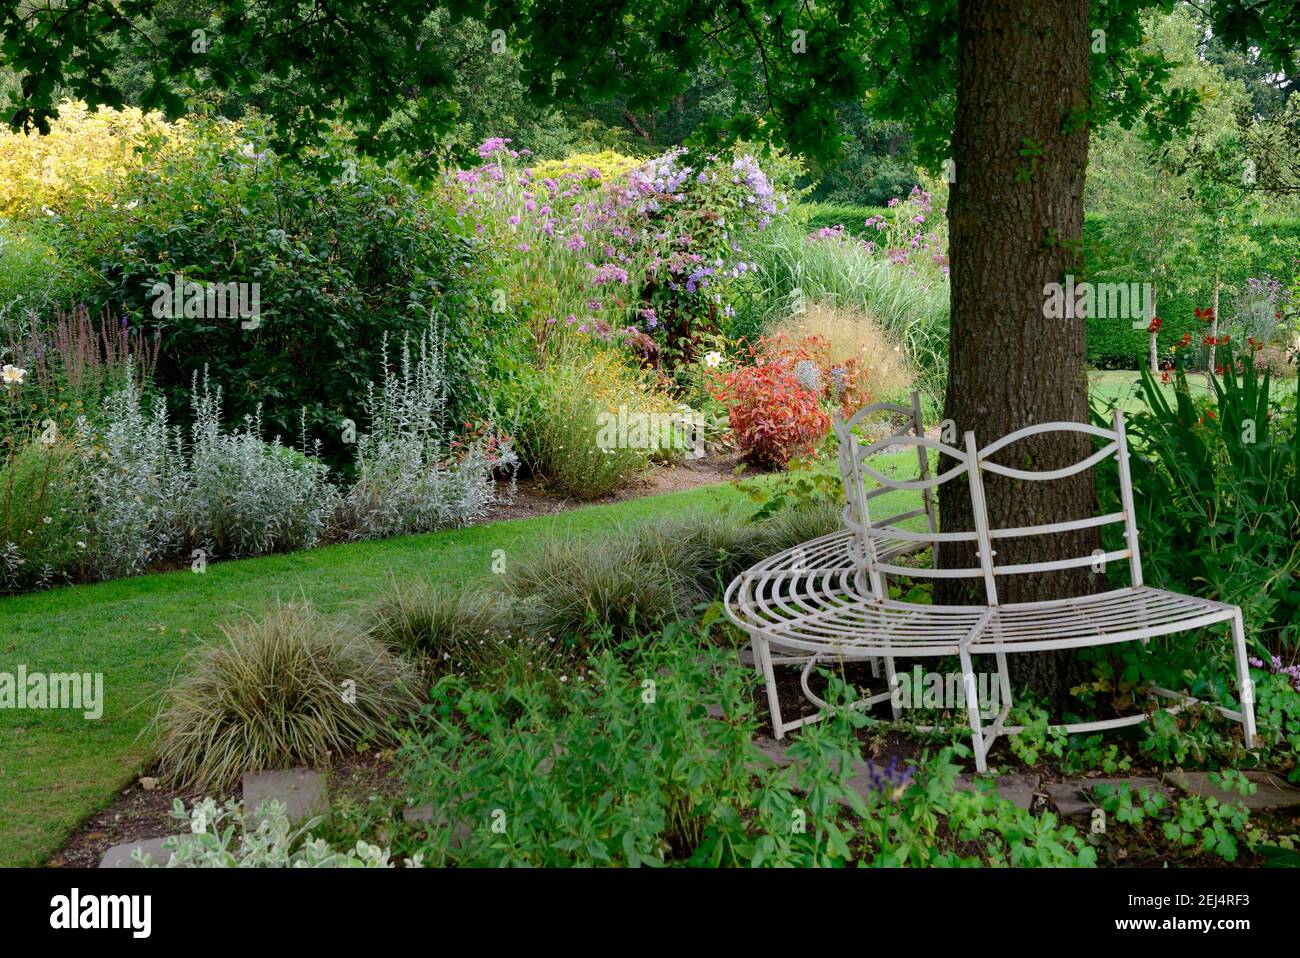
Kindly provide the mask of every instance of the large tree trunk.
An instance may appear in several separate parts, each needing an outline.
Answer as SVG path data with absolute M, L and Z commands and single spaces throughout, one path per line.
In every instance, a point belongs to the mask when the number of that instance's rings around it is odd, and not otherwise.
M 1067 273 L 1082 279 L 1083 192 L 1088 142 L 1088 127 L 1074 119 L 1089 106 L 1089 0 L 959 0 L 957 103 L 953 148 L 957 177 L 951 193 L 951 347 L 945 417 L 954 421 L 959 439 L 971 429 L 981 445 L 1027 425 L 1053 421 L 1088 421 L 1084 320 L 1044 318 L 1045 284 L 1064 283 Z M 1022 482 L 986 474 L 987 501 L 992 527 L 1016 527 L 1091 516 L 1096 502 L 1091 470 L 1066 480 Z M 1057 433 L 1024 441 L 994 456 L 995 461 L 1038 470 L 1058 468 L 1084 459 L 1091 451 L 1089 437 L 1080 433 Z M 1094 592 L 1097 578 L 1087 567 L 1064 572 L 998 577 L 999 600 L 1002 604 Z M 1090 555 L 1099 543 L 1094 529 L 1083 532 L 998 541 L 996 561 L 1001 564 Z M 1073 654 L 1012 656 L 1014 679 L 1063 706 L 1075 671 Z M 942 486 L 941 519 L 944 531 L 974 528 L 968 491 L 962 481 Z M 949 603 L 984 597 L 979 580 L 940 580 L 935 600 Z M 973 550 L 943 547 L 941 563 L 948 567 L 977 565 Z

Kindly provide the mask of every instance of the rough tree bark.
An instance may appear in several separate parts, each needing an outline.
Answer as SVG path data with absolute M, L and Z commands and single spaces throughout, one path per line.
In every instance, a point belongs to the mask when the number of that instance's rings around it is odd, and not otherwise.
M 1075 119 L 1089 104 L 1089 0 L 959 0 L 957 102 L 953 149 L 956 175 L 950 196 L 951 342 L 945 416 L 956 424 L 958 441 L 970 429 L 983 444 L 1021 427 L 1049 421 L 1088 421 L 1083 319 L 1049 320 L 1042 315 L 1046 284 L 1082 275 L 1083 194 L 1088 142 L 1088 127 Z M 987 498 L 993 526 L 1016 527 L 1093 515 L 1095 497 L 1091 470 L 1070 479 L 1028 483 L 987 475 Z M 1091 453 L 1089 438 L 1082 433 L 1060 433 L 1021 442 L 995 455 L 995 461 L 1030 469 L 1053 469 L 1079 461 Z M 1086 568 L 1059 573 L 998 577 L 1000 603 L 1082 594 L 1096 590 L 1096 577 Z M 1073 654 L 1041 654 L 1011 657 L 1015 679 L 1063 707 L 1076 674 Z M 1077 533 L 999 541 L 997 563 L 1038 561 L 1090 554 L 1099 545 L 1095 529 Z M 941 520 L 944 530 L 972 530 L 971 504 L 964 482 L 942 486 Z M 950 603 L 984 595 L 979 580 L 939 580 L 935 601 Z M 941 562 L 946 567 L 976 566 L 974 551 L 943 546 Z

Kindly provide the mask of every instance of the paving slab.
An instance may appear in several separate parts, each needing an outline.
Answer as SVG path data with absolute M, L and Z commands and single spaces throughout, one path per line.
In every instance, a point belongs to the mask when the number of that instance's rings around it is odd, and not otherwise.
M 409 825 L 426 824 L 434 828 L 445 827 L 445 819 L 441 812 L 432 804 L 410 805 L 403 808 L 402 816 L 405 823 Z M 455 848 L 462 847 L 472 834 L 471 826 L 462 821 L 454 824 L 451 830 L 450 847 Z
M 1040 781 L 1038 776 L 1030 774 L 1010 774 L 997 777 L 994 781 L 997 794 L 1024 810 L 1029 810 L 1032 806 Z M 965 775 L 959 775 L 954 783 L 957 790 L 972 791 L 984 780 Z
M 1213 797 L 1221 801 L 1244 805 L 1252 811 L 1260 811 L 1282 809 L 1300 806 L 1300 789 L 1286 781 L 1279 775 L 1263 770 L 1249 770 L 1244 773 L 1246 778 L 1257 785 L 1256 794 L 1245 796 L 1235 792 L 1229 792 L 1210 782 L 1209 777 L 1211 773 L 1202 771 L 1176 771 L 1168 773 L 1165 778 L 1186 792 L 1206 797 Z
M 329 802 L 325 774 L 311 769 L 298 769 L 248 772 L 243 776 L 243 804 L 246 815 L 256 816 L 262 804 L 275 800 L 285 803 L 290 825 L 298 825 L 317 815 L 329 815 Z
M 170 852 L 164 849 L 163 844 L 171 835 L 141 840 L 116 845 L 107 850 L 101 860 L 98 868 L 134 868 L 141 867 L 131 859 L 137 848 L 150 855 L 154 864 L 165 864 L 170 858 Z
M 1084 818 L 1090 817 L 1093 808 L 1100 805 L 1095 799 L 1089 800 L 1098 785 L 1108 785 L 1116 788 L 1127 783 L 1135 796 L 1142 788 L 1164 793 L 1167 798 L 1173 798 L 1174 790 L 1160 782 L 1157 778 L 1148 776 L 1077 778 L 1044 786 L 1043 790 L 1059 814 L 1065 818 L 1079 817 Z

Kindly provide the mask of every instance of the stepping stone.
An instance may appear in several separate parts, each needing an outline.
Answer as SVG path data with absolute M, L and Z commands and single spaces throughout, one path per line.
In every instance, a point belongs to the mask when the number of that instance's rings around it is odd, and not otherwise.
M 1251 770 L 1244 773 L 1246 778 L 1257 785 L 1255 794 L 1247 796 L 1225 790 L 1209 781 L 1210 773 L 1201 771 L 1176 771 L 1170 773 L 1165 777 L 1186 792 L 1205 797 L 1213 797 L 1225 803 L 1241 804 L 1253 811 L 1280 809 L 1300 806 L 1300 789 L 1288 783 L 1280 776 L 1264 770 Z
M 779 767 L 784 767 L 790 764 L 793 760 L 788 756 L 786 744 L 764 736 L 756 736 L 753 740 L 759 751 Z
M 315 770 L 301 768 L 289 770 L 271 770 L 245 773 L 243 777 L 243 802 L 245 814 L 256 817 L 261 806 L 276 799 L 285 804 L 290 824 L 296 826 L 317 815 L 328 815 L 330 808 L 325 775 Z
M 435 828 L 445 827 L 445 820 L 432 803 L 418 806 L 408 805 L 403 808 L 402 817 L 405 823 L 409 825 L 416 825 L 425 824 Z M 459 848 L 466 844 L 472 833 L 470 826 L 464 822 L 458 822 L 451 828 L 451 835 L 449 844 L 451 848 Z
M 404 807 L 402 813 L 403 820 L 408 824 L 431 823 L 434 821 L 435 813 L 435 807 L 431 804 L 417 806 L 409 805 Z
M 1026 774 L 1011 774 L 1005 776 L 1001 776 L 995 780 L 995 790 L 999 796 L 1011 802 L 1023 810 L 1030 810 L 1039 784 L 1039 776 Z M 958 790 L 975 791 L 978 780 L 962 774 L 955 781 L 954 785 Z
M 163 848 L 163 844 L 170 836 L 156 838 L 124 843 L 112 847 L 106 851 L 98 867 L 103 868 L 132 868 L 141 867 L 131 859 L 136 848 L 151 856 L 152 862 L 156 865 L 166 864 L 170 859 L 171 853 Z
M 1079 778 L 1044 786 L 1044 790 L 1059 814 L 1064 818 L 1078 817 L 1089 818 L 1093 808 L 1100 805 L 1099 800 L 1088 800 L 1098 785 L 1109 785 L 1116 789 L 1126 783 L 1135 797 L 1143 787 L 1153 792 L 1161 792 L 1168 798 L 1173 798 L 1174 791 L 1154 777 L 1137 776 L 1129 778 Z

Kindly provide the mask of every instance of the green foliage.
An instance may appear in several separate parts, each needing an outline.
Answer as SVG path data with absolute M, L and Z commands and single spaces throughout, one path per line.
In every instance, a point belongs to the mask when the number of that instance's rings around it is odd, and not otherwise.
M 0 217 L 0 321 L 10 325 L 22 322 L 26 312 L 31 311 L 46 317 L 57 307 L 71 305 L 83 297 L 91 285 L 89 272 L 61 254 L 53 241 L 54 229 L 40 221 L 22 224 Z
M 1190 257 L 1171 256 L 1166 260 L 1170 269 L 1167 285 L 1158 291 L 1157 312 L 1163 322 L 1157 338 L 1161 359 L 1168 357 L 1170 346 L 1181 342 L 1185 335 L 1192 337 L 1192 356 L 1204 356 L 1199 343 L 1208 330 L 1193 310 L 1208 307 L 1214 302 L 1208 275 Z M 1300 240 L 1300 220 L 1275 218 L 1255 223 L 1236 222 L 1232 227 L 1251 239 L 1258 253 L 1223 263 L 1222 279 L 1227 304 L 1245 294 L 1247 278 L 1269 275 L 1291 276 L 1294 256 Z M 1088 361 L 1097 368 L 1137 369 L 1147 367 L 1148 335 L 1145 328 L 1133 329 L 1129 320 L 1091 318 L 1086 320 Z M 1108 221 L 1101 215 L 1089 215 L 1085 221 L 1084 236 L 1085 255 L 1089 264 L 1089 279 L 1098 282 L 1120 281 L 1119 255 L 1108 246 Z M 1131 271 L 1123 274 L 1123 280 L 1136 282 L 1141 274 Z
M 909 769 L 863 762 L 857 732 L 869 721 L 859 712 L 838 707 L 827 721 L 806 727 L 789 745 L 790 766 L 773 768 L 754 744 L 753 674 L 725 653 L 665 637 L 617 656 L 607 652 L 593 659 L 587 676 L 552 699 L 530 684 L 477 692 L 450 678 L 438 684 L 418 726 L 405 737 L 398 754 L 409 803 L 434 807 L 433 820 L 404 834 L 397 847 L 420 853 L 428 864 L 566 866 L 598 865 L 819 866 L 1091 865 L 1096 856 L 1073 827 L 1060 827 L 1054 815 L 1036 817 L 991 792 L 957 791 L 952 749 Z M 864 766 L 874 786 L 865 797 L 851 786 L 855 771 Z M 831 701 L 848 705 L 850 691 L 832 678 Z
M 607 643 L 645 634 L 673 621 L 689 618 L 699 607 L 718 597 L 735 576 L 760 559 L 842 527 L 839 510 L 816 502 L 792 507 L 765 521 L 751 522 L 731 513 L 665 521 L 595 540 L 551 538 L 507 563 L 501 586 L 520 603 L 517 613 L 526 629 L 568 641 Z
M 826 203 L 877 206 L 883 207 L 891 198 L 906 195 L 918 182 L 906 124 L 896 122 L 884 123 L 872 119 L 862 103 L 841 105 L 838 121 L 846 134 L 843 147 L 835 161 L 825 167 L 813 193 L 817 199 Z M 820 222 L 817 226 L 834 224 Z
M 894 209 L 884 205 L 879 206 L 830 203 L 819 201 L 802 204 L 796 210 L 806 218 L 806 227 L 811 233 L 823 228 L 843 226 L 846 231 L 859 238 L 866 239 L 873 239 L 878 232 L 875 228 L 866 226 L 866 221 L 878 215 L 891 222 L 894 217 Z M 905 194 L 894 193 L 889 198 Z
M 325 619 L 304 603 L 277 604 L 260 617 L 247 616 L 239 623 L 221 626 L 226 641 L 205 647 L 171 688 L 156 717 L 159 760 L 166 778 L 178 788 L 230 788 L 245 771 L 320 764 L 330 755 L 342 754 L 367 741 L 383 741 L 391 736 L 390 720 L 403 718 L 418 706 L 415 670 L 368 637 L 350 630 L 345 624 Z
M 652 446 L 649 426 L 653 412 L 667 415 L 672 405 L 646 374 L 611 353 L 605 352 L 516 370 L 516 404 L 511 412 L 522 463 L 554 493 L 581 498 L 600 498 L 627 485 L 647 470 L 656 451 Z M 624 423 L 631 417 L 642 417 L 646 442 L 632 442 L 631 426 L 623 436 L 617 435 L 621 409 Z
M 514 600 L 497 590 L 453 587 L 423 579 L 410 583 L 394 582 L 382 598 L 366 610 L 362 625 L 369 635 L 393 652 L 420 664 L 426 675 L 456 674 L 470 687 L 496 688 L 513 681 L 532 679 L 557 681 L 571 663 L 562 645 L 547 637 L 531 635 L 520 628 Z
M 486 405 L 481 374 L 489 311 L 482 309 L 472 242 L 458 235 L 446 209 L 370 163 L 357 163 L 352 176 L 331 185 L 247 146 L 242 150 L 219 128 L 210 129 L 192 158 L 181 158 L 160 171 L 141 171 L 129 181 L 130 202 L 77 209 L 65 221 L 60 241 L 97 267 L 102 284 L 95 296 L 139 326 L 163 331 L 164 354 L 155 376 L 172 409 L 182 412 L 192 375 L 206 367 L 225 390 L 230 414 L 237 422 L 261 406 L 270 435 L 295 436 L 304 407 L 308 428 L 324 441 L 327 457 L 342 458 L 342 420 L 359 421 L 366 385 L 380 373 L 379 347 L 385 332 L 420 334 L 434 318 L 447 332 L 447 372 L 454 413 L 459 419 Z M 232 315 L 224 318 L 170 315 L 166 298 L 179 275 L 188 283 L 257 283 L 261 309 L 255 320 Z
M 1144 575 L 1151 584 L 1242 606 L 1250 639 L 1289 658 L 1300 645 L 1300 443 L 1293 401 L 1285 409 L 1269 401 L 1269 375 L 1257 379 L 1247 354 L 1239 375 L 1230 347 L 1223 348 L 1224 377 L 1213 379 L 1215 402 L 1193 398 L 1181 367 L 1176 372 L 1176 394 L 1172 405 L 1148 371 L 1142 373 L 1142 393 L 1146 408 L 1128 416 L 1127 429 L 1136 451 L 1131 467 L 1139 528 L 1150 531 L 1143 544 Z M 1102 473 L 1099 493 L 1107 503 L 1117 502 L 1113 475 Z
M 72 445 L 31 443 L 8 459 L 0 471 L 0 591 L 20 591 L 75 580 L 85 572 L 89 557 L 96 553 L 87 541 L 92 538 L 86 522 L 89 502 L 79 471 L 80 461 Z
M 657 563 L 629 537 L 619 536 L 596 541 L 555 539 L 548 541 L 508 564 L 502 587 L 521 602 L 519 612 L 523 625 L 533 633 L 571 642 L 609 644 L 652 630 L 668 621 L 687 617 L 702 597 L 671 565 Z

